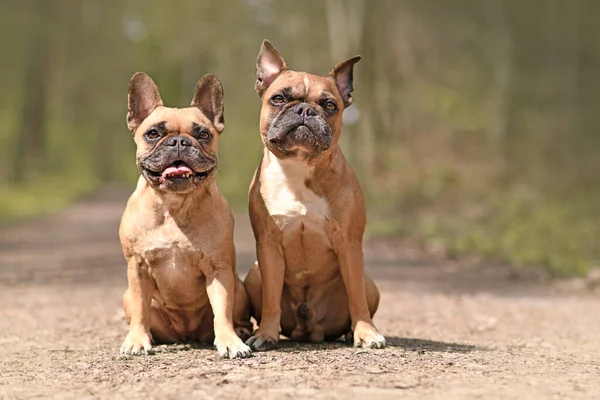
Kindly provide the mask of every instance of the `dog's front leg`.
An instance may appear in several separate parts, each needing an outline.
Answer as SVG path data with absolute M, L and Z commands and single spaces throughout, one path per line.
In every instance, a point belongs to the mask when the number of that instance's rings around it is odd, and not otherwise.
M 233 272 L 230 268 L 222 266 L 216 268 L 206 276 L 207 292 L 214 316 L 215 345 L 219 354 L 225 358 L 241 358 L 248 357 L 252 354 L 250 348 L 239 338 L 234 329 L 233 322 L 234 288 L 235 284 Z
M 344 284 L 347 292 L 349 303 L 349 310 L 351 318 L 351 326 L 354 333 L 354 346 L 361 347 L 381 348 L 385 346 L 386 342 L 385 338 L 380 334 L 373 323 L 370 315 L 366 296 L 364 266 L 362 246 L 360 242 L 351 242 L 347 240 L 341 239 L 337 250 L 339 263 Z
M 133 255 L 128 261 L 127 278 L 128 276 L 128 288 L 124 296 L 124 306 L 126 317 L 129 323 L 129 330 L 125 340 L 120 349 L 121 354 L 136 355 L 148 354 L 152 347 L 151 344 L 152 339 L 150 331 L 150 324 L 151 310 L 150 306 L 154 289 L 154 285 L 147 266 Z
M 257 245 L 257 252 L 258 264 L 262 281 L 262 302 L 260 322 L 260 326 L 253 336 L 245 342 L 253 349 L 259 351 L 263 351 L 275 348 L 279 337 L 281 314 L 281 304 L 284 280 L 285 266 L 285 261 L 283 255 L 283 251 L 277 247 L 277 241 L 273 239 L 271 235 L 259 241 Z

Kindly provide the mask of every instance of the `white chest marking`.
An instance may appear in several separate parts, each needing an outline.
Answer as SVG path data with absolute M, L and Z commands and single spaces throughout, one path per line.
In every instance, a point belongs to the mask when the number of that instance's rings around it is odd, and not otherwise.
M 261 184 L 261 194 L 268 210 L 271 215 L 278 215 L 291 218 L 301 216 L 305 216 L 317 219 L 324 219 L 329 214 L 329 205 L 327 201 L 306 187 L 305 181 L 310 177 L 312 170 L 304 161 L 293 159 L 281 160 L 269 153 L 269 164 L 262 172 L 261 181 L 265 183 Z

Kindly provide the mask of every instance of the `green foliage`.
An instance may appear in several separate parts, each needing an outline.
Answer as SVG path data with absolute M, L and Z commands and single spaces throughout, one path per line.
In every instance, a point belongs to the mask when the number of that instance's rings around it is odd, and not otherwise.
M 404 215 L 396 220 L 388 218 L 384 220 L 375 216 L 369 232 L 373 236 L 405 235 L 437 243 L 455 255 L 475 254 L 519 264 L 544 266 L 556 275 L 582 275 L 600 262 L 600 254 L 596 239 L 600 234 L 600 228 L 597 223 L 600 213 L 596 206 L 600 200 L 600 192 L 591 197 L 575 195 L 566 200 L 534 198 L 523 193 L 507 191 L 494 191 L 484 196 L 469 196 L 478 203 L 467 203 L 461 195 L 463 204 L 453 207 L 447 207 L 451 196 L 440 196 L 431 204 L 409 216 Z
M 0 224 L 6 223 L 58 211 L 97 188 L 98 183 L 93 177 L 71 176 L 62 174 L 57 176 L 47 176 L 35 182 L 24 185 L 15 185 L 0 187 Z

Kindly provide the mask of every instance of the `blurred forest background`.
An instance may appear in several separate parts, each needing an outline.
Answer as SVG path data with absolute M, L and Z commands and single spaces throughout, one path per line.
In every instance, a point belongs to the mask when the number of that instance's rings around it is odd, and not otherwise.
M 378 0 L 307 0 L 302 2 L 266 0 L 180 1 L 140 0 L 3 0 L 0 7 L 0 223 L 53 211 L 107 183 L 124 182 L 132 186 L 137 176 L 132 137 L 125 125 L 127 81 L 134 72 L 144 70 L 156 80 L 167 106 L 188 106 L 195 84 L 204 73 L 214 72 L 225 86 L 226 124 L 220 147 L 219 186 L 235 209 L 245 209 L 248 185 L 261 153 L 258 125 L 259 100 L 253 89 L 255 60 L 262 39 L 269 38 L 292 68 L 324 74 L 337 62 L 360 53 L 364 59 L 355 67 L 355 104 L 348 109 L 342 145 L 369 197 L 370 235 L 407 235 L 454 253 L 475 253 L 512 262 L 545 266 L 557 274 L 581 274 L 600 260 L 600 103 L 600 47 L 600 2 L 592 0 Z

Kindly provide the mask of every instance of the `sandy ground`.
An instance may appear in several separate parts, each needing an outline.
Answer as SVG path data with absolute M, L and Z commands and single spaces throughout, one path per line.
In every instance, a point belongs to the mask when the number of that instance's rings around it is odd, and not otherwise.
M 143 357 L 120 357 L 118 351 L 126 331 L 119 299 L 126 286 L 125 267 L 117 237 L 118 222 L 128 193 L 112 188 L 59 214 L 0 229 L 0 399 L 35 398 L 125 398 L 276 399 L 299 398 L 328 399 L 391 399 L 402 398 L 461 399 L 600 399 L 600 296 L 568 285 L 548 281 L 514 268 L 491 266 L 434 257 L 402 242 L 374 241 L 366 245 L 367 271 L 375 280 L 383 295 L 375 322 L 388 339 L 389 346 L 382 350 L 355 349 L 343 343 L 304 346 L 284 341 L 278 350 L 259 354 L 245 360 L 221 360 L 213 349 L 184 346 L 160 346 L 155 355 Z M 243 276 L 253 261 L 254 244 L 246 217 L 238 216 L 236 234 L 239 273 Z

